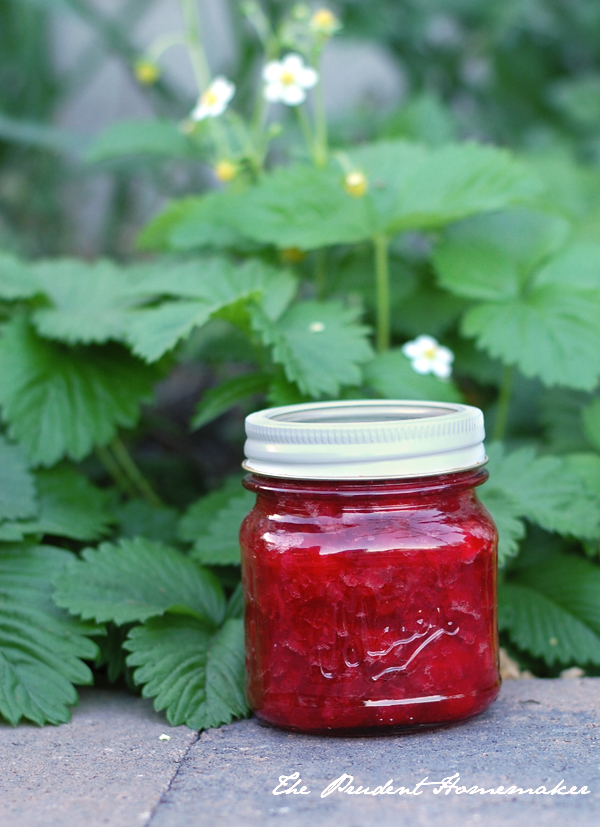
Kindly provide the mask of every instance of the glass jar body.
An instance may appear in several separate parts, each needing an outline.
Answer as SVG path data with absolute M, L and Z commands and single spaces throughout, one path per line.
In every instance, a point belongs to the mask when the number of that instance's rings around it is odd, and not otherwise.
M 364 482 L 293 481 L 249 475 L 244 485 L 257 493 L 257 503 L 244 522 L 240 533 L 245 604 L 247 690 L 250 707 L 266 723 L 304 732 L 354 732 L 379 728 L 429 725 L 459 720 L 481 712 L 496 698 L 499 688 L 496 600 L 496 528 L 473 490 L 488 476 L 480 470 L 419 479 Z

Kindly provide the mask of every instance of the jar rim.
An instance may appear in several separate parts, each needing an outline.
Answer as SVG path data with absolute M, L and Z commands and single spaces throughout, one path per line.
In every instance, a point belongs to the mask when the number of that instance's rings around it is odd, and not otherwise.
M 264 409 L 246 417 L 245 470 L 264 476 L 298 479 L 388 479 L 437 475 L 483 466 L 487 460 L 483 444 L 485 435 L 482 411 L 472 406 L 456 403 L 409 400 L 375 400 L 371 399 L 308 403 Z

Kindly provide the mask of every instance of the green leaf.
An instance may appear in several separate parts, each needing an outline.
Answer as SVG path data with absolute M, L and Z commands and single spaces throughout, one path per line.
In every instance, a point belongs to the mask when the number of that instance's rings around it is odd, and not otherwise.
M 583 430 L 586 437 L 595 448 L 600 451 L 600 397 L 593 400 L 590 404 L 586 406 L 582 412 L 582 416 Z
M 511 640 L 522 649 L 542 658 L 549 664 L 558 663 L 566 664 L 574 662 L 578 664 L 592 663 L 600 666 L 600 637 L 582 621 L 550 599 L 534 589 L 524 585 L 509 583 L 499 585 L 499 629 L 508 631 Z
M 214 315 L 225 308 L 241 301 L 261 301 L 269 318 L 280 314 L 291 300 L 296 290 L 296 281 L 288 272 L 272 268 L 257 260 L 251 260 L 241 265 L 236 265 L 224 258 L 216 258 L 203 261 L 190 268 L 182 268 L 165 280 L 164 274 L 156 274 L 153 279 L 144 278 L 143 289 L 182 297 L 181 301 L 168 301 L 155 307 L 131 311 L 128 318 L 128 339 L 135 353 L 148 361 L 155 361 L 172 348 L 195 327 L 202 326 Z M 157 289 L 162 284 L 162 292 Z
M 493 477 L 491 482 L 478 490 L 478 496 L 489 511 L 497 528 L 499 537 L 498 544 L 498 564 L 501 569 L 510 558 L 516 556 L 519 550 L 519 543 L 525 535 L 525 525 L 519 518 L 521 510 L 517 501 L 512 497 L 494 487 Z
M 134 353 L 148 362 L 155 362 L 171 349 L 182 339 L 188 336 L 194 328 L 204 325 L 218 308 L 218 304 L 210 304 L 202 300 L 192 301 L 165 302 L 159 306 L 132 313 L 129 320 L 128 339 Z
M 146 500 L 130 500 L 126 502 L 118 504 L 115 510 L 115 515 L 119 524 L 120 534 L 125 537 L 144 537 L 166 543 L 170 543 L 177 539 L 177 526 L 179 515 L 175 508 L 151 506 Z
M 496 211 L 512 203 L 519 203 L 537 192 L 540 187 L 529 170 L 505 150 L 473 143 L 449 144 L 426 151 L 422 146 L 399 142 L 384 142 L 364 146 L 350 153 L 353 164 L 365 172 L 373 184 L 371 195 L 383 229 L 388 232 L 439 227 L 472 214 Z
M 107 261 L 100 261 L 90 264 L 81 261 L 65 259 L 37 263 L 33 269 L 39 287 L 49 299 L 51 306 L 35 310 L 32 317 L 36 329 L 42 336 L 71 344 L 80 343 L 84 344 L 101 343 L 109 340 L 124 341 L 128 320 L 128 311 L 138 305 L 142 299 L 132 294 L 134 286 L 130 284 L 130 272 Z
M 571 471 L 563 458 L 552 456 L 536 456 L 534 448 L 525 447 L 506 454 L 500 443 L 488 446 L 490 481 L 486 487 L 490 492 L 495 489 L 514 503 L 514 516 L 525 517 L 548 531 L 580 538 L 595 538 L 600 532 L 600 496 L 588 491 L 577 474 Z
M 0 253 L 0 299 L 8 300 L 23 299 L 31 298 L 39 292 L 40 288 L 30 266 L 20 260 L 14 256 L 8 254 Z
M 238 404 L 255 395 L 265 393 L 268 389 L 271 377 L 267 373 L 260 372 L 241 375 L 222 382 L 214 388 L 205 392 L 196 409 L 195 414 L 191 422 L 191 428 L 197 429 L 202 427 L 227 411 L 233 406 Z
M 69 154 L 78 153 L 83 149 L 84 141 L 80 136 L 62 130 L 46 123 L 10 117 L 4 114 L 0 114 L 0 139 L 18 144 L 45 150 Z
M 232 593 L 229 599 L 226 610 L 226 618 L 243 618 L 244 610 L 244 603 L 243 586 L 241 582 L 239 582 Z
M 565 610 L 574 615 L 591 628 L 600 637 L 600 567 L 585 559 L 571 555 L 560 554 L 546 561 L 541 565 L 529 566 L 518 571 L 518 583 L 536 589 Z
M 28 469 L 27 463 L 19 446 L 8 444 L 0 434 L 0 520 L 11 520 L 29 517 L 36 513 L 36 501 L 34 480 Z
M 563 388 L 552 388 L 544 391 L 539 398 L 540 419 L 545 431 L 546 442 L 554 453 L 560 454 L 568 452 L 588 451 L 590 447 L 589 442 L 584 435 L 582 419 L 582 409 L 589 403 L 590 396 L 582 392 L 577 392 Z
M 593 453 L 584 453 L 567 454 L 562 458 L 568 471 L 579 478 L 584 488 L 588 493 L 596 496 L 600 501 L 600 455 Z
M 203 533 L 197 536 L 191 555 L 201 563 L 209 565 L 239 565 L 240 561 L 239 532 L 242 521 L 255 504 L 255 495 L 251 492 L 242 490 L 230 497 L 227 503 L 215 513 Z
M 324 394 L 337 395 L 344 385 L 359 385 L 362 379 L 359 365 L 371 359 L 373 352 L 367 338 L 368 328 L 356 323 L 358 310 L 346 308 L 336 302 L 305 301 L 292 306 L 275 322 L 268 319 L 265 314 L 255 313 L 253 321 L 265 344 L 272 346 L 273 361 L 283 366 L 287 378 L 298 385 L 302 393 L 317 398 Z
M 186 218 L 200 200 L 197 195 L 173 201 L 157 216 L 148 223 L 137 238 L 137 245 L 140 250 L 167 251 L 171 249 L 170 240 L 172 231 Z
M 550 88 L 550 99 L 553 104 L 575 123 L 585 128 L 590 128 L 596 132 L 600 119 L 600 75 L 596 74 L 584 75 L 578 75 L 573 78 L 553 84 Z
M 432 149 L 402 141 L 369 144 L 348 153 L 351 166 L 365 174 L 369 183 L 367 194 L 359 199 L 345 193 L 342 169 L 336 162 L 324 169 L 300 165 L 281 167 L 263 177 L 259 184 L 228 202 L 227 222 L 234 225 L 242 235 L 260 242 L 274 244 L 281 248 L 294 247 L 307 250 L 329 245 L 361 242 L 383 233 L 390 235 L 406 230 L 434 228 L 475 213 L 494 211 L 530 196 L 537 189 L 530 174 L 504 150 L 473 144 L 452 144 Z
M 234 475 L 227 479 L 221 487 L 201 497 L 190 506 L 180 521 L 178 529 L 178 538 L 184 542 L 193 543 L 202 535 L 208 532 L 216 513 L 226 507 L 231 498 L 237 496 L 242 489 L 242 476 Z
M 85 157 L 88 163 L 93 163 L 136 155 L 153 155 L 170 157 L 191 157 L 191 142 L 178 128 L 174 121 L 129 120 L 116 122 L 95 139 Z
M 516 296 L 532 271 L 564 246 L 569 233 L 569 224 L 564 219 L 525 209 L 514 209 L 500 213 L 468 219 L 452 227 L 447 233 L 445 240 L 435 249 L 434 260 L 442 286 L 457 295 L 472 299 L 493 300 L 509 299 Z
M 97 549 L 85 549 L 81 559 L 72 561 L 57 580 L 54 601 L 60 606 L 86 619 L 95 619 L 99 622 L 110 621 L 119 624 L 144 620 L 170 610 L 193 615 L 205 623 L 217 625 L 222 621 L 225 608 L 223 592 L 216 578 L 180 552 L 162 544 L 142 538 L 120 540 L 118 544 L 104 543 Z
M 107 510 L 107 494 L 96 487 L 83 475 L 68 466 L 44 471 L 39 471 L 36 476 L 40 507 L 37 519 L 21 525 L 25 533 L 38 533 L 56 535 L 84 541 L 94 540 L 107 533 L 110 524 L 113 520 Z
M 77 703 L 77 692 L 72 684 L 92 684 L 92 673 L 82 660 L 96 658 L 97 646 L 83 635 L 92 631 L 55 608 L 50 600 L 51 580 L 73 557 L 70 553 L 49 547 L 20 547 L 13 549 L 0 549 L 0 714 L 14 726 L 24 717 L 39 725 L 46 723 L 58 724 L 68 721 L 70 717 L 69 707 Z
M 179 538 L 185 542 L 194 543 L 192 554 L 199 562 L 212 565 L 221 565 L 240 564 L 239 532 L 242 521 L 255 504 L 255 494 L 242 488 L 240 477 L 236 475 L 228 479 L 222 487 L 202 497 L 191 505 L 179 524 Z
M 379 354 L 364 367 L 364 381 L 381 396 L 390 399 L 424 400 L 458 402 L 462 401 L 462 396 L 454 384 L 431 375 L 422 375 L 414 371 L 408 358 L 398 348 Z
M 229 200 L 226 220 L 229 226 L 234 225 L 239 235 L 264 244 L 273 244 L 280 249 L 295 248 L 310 250 L 333 244 L 352 243 L 372 238 L 378 231 L 379 227 L 373 212 L 370 198 L 355 199 L 346 193 L 343 184 L 343 173 L 336 163 L 325 169 L 304 165 L 281 166 L 266 174 L 258 185 Z M 199 230 L 192 231 L 191 221 L 187 221 L 173 233 L 172 237 L 175 242 L 199 238 Z
M 207 249 L 217 250 L 248 247 L 248 240 L 234 225 L 232 218 L 232 210 L 240 196 L 229 191 L 208 194 L 194 199 L 186 199 L 186 208 L 177 210 L 176 201 L 173 212 L 166 213 L 174 218 L 177 214 L 177 220 L 172 222 L 168 236 L 169 248 L 178 251 L 185 251 Z M 167 218 L 159 215 L 160 224 L 156 226 L 164 229 Z M 154 231 L 152 226 L 143 233 L 145 238 Z
M 39 339 L 23 318 L 16 318 L 5 326 L 0 343 L 0 403 L 11 437 L 23 445 L 31 461 L 44 465 L 51 465 L 66 455 L 79 461 L 97 445 L 104 445 L 113 439 L 119 427 L 132 427 L 138 420 L 141 402 L 149 399 L 156 374 L 118 346 L 68 348 L 59 344 Z
M 155 618 L 131 630 L 125 646 L 131 653 L 127 659 L 128 666 L 137 667 L 133 677 L 138 684 L 143 684 L 142 696 L 153 698 L 156 711 L 165 709 L 168 721 L 173 725 L 187 724 L 191 729 L 203 729 L 229 723 L 235 718 L 246 715 L 248 710 L 244 694 L 244 649 L 243 622 L 239 619 L 229 619 L 216 633 L 210 634 L 195 618 L 171 616 Z
M 526 377 L 539 377 L 544 384 L 591 390 L 600 378 L 600 327 L 597 322 L 600 312 L 600 245 L 579 243 L 555 253 L 565 234 L 559 219 L 527 213 L 498 217 L 477 217 L 452 230 L 437 251 L 435 261 L 442 284 L 461 295 L 485 300 L 466 311 L 461 328 L 465 335 L 476 338 L 478 346 L 506 364 L 516 365 Z

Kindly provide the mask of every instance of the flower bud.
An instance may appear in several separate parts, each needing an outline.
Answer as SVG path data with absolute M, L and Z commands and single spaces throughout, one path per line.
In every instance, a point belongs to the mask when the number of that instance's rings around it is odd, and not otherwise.
M 346 174 L 344 181 L 344 189 L 349 195 L 355 198 L 359 198 L 364 196 L 368 189 L 368 182 L 366 177 L 361 171 L 354 171 Z
M 143 85 L 152 85 L 157 81 L 161 74 L 159 66 L 151 60 L 143 58 L 134 63 L 134 74 L 139 83 Z
M 216 178 L 221 182 L 226 183 L 234 179 L 238 172 L 238 168 L 236 164 L 228 160 L 220 160 L 215 166 L 213 170 Z
M 315 33 L 326 37 L 330 37 L 340 29 L 341 25 L 337 17 L 328 8 L 321 8 L 314 12 L 311 18 L 310 23 L 311 30 Z
M 281 253 L 281 258 L 282 262 L 287 263 L 299 263 L 303 261 L 306 257 L 306 253 L 302 250 L 296 247 L 290 247 L 282 250 Z

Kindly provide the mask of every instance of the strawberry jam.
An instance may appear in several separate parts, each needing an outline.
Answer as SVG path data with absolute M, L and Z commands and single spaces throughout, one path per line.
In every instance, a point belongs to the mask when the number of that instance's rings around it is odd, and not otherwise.
M 247 693 L 251 708 L 264 722 L 303 732 L 353 731 L 452 722 L 481 712 L 494 700 L 500 687 L 496 622 L 496 529 L 473 489 L 488 477 L 482 469 L 413 479 L 364 482 L 343 481 L 285 480 L 249 474 L 243 484 L 258 495 L 256 505 L 242 524 L 241 539 L 245 602 Z
M 240 535 L 245 608 L 247 693 L 250 706 L 263 722 L 302 732 L 358 733 L 453 722 L 482 712 L 495 698 L 499 689 L 496 607 L 496 528 L 474 491 L 486 479 L 483 416 L 479 409 L 463 404 L 396 400 L 354 400 L 285 406 L 256 412 L 246 418 L 246 487 L 257 494 L 256 505 L 243 522 Z

